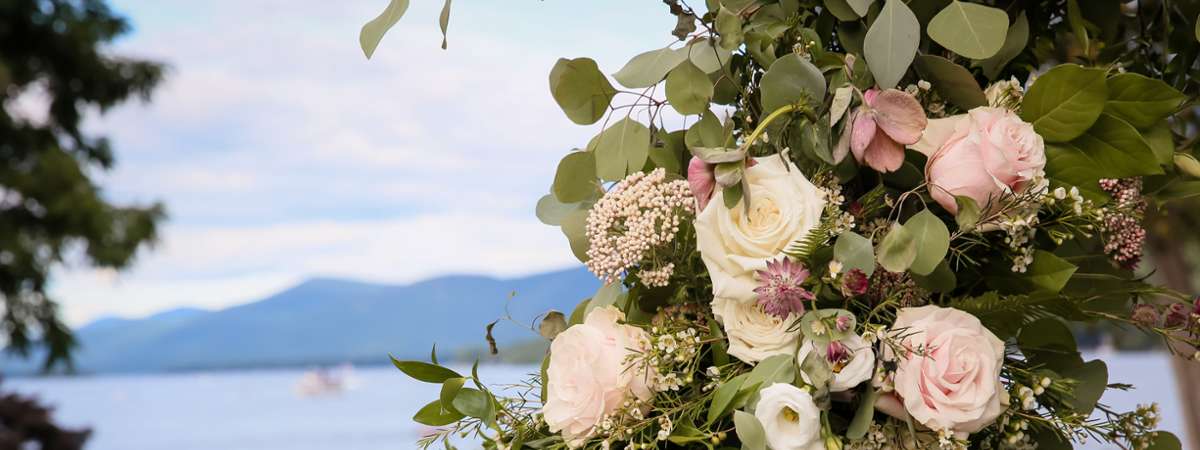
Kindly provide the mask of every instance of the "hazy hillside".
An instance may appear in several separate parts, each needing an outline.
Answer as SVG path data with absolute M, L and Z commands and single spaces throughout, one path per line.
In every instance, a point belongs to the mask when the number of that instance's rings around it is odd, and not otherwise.
M 385 362 L 389 353 L 399 357 L 426 358 L 435 341 L 445 357 L 484 345 L 484 325 L 504 315 L 506 300 L 515 292 L 508 309 L 514 317 L 528 324 L 533 317 L 549 309 L 570 310 L 599 287 L 598 280 L 581 268 L 507 280 L 476 276 L 447 276 L 407 285 L 383 285 L 333 279 L 313 279 L 259 301 L 218 311 L 183 309 L 169 311 L 143 319 L 102 319 L 76 330 L 82 346 L 76 360 L 80 371 L 151 371 L 355 362 Z M 499 325 L 495 334 L 502 347 L 510 343 L 527 343 L 535 335 L 510 324 Z M 11 373 L 28 370 L 30 365 L 10 362 L 3 369 Z

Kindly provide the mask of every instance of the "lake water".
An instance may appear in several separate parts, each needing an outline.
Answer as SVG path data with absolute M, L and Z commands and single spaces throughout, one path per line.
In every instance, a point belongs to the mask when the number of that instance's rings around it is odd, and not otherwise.
M 91 426 L 94 431 L 88 450 L 411 450 L 423 427 L 410 421 L 413 413 L 437 396 L 437 386 L 411 381 L 393 368 L 361 368 L 354 373 L 354 388 L 336 395 L 302 397 L 293 390 L 305 371 L 285 370 L 176 374 L 13 379 L 4 381 L 3 389 L 35 394 L 57 407 L 56 419 L 65 426 Z M 1104 403 L 1126 410 L 1141 402 L 1158 401 L 1165 417 L 1161 428 L 1181 434 L 1183 423 L 1167 356 L 1159 354 L 1121 354 L 1106 356 L 1110 369 L 1110 381 L 1137 384 L 1136 392 L 1109 392 Z M 491 383 L 514 383 L 536 368 L 529 367 L 497 366 L 481 368 L 481 378 Z

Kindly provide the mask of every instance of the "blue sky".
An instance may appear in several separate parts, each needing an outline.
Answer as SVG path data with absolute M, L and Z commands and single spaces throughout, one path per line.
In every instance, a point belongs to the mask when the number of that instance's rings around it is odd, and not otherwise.
M 119 159 L 115 171 L 99 177 L 108 197 L 119 202 L 165 201 L 170 214 L 160 243 L 124 272 L 96 271 L 73 263 L 57 271 L 51 286 L 71 324 L 80 324 L 104 315 L 139 316 L 178 306 L 222 307 L 259 298 L 312 275 L 337 276 L 384 282 L 408 282 L 444 273 L 527 274 L 576 264 L 558 230 L 538 223 L 532 212 L 537 199 L 547 191 L 558 159 L 572 147 L 582 146 L 598 129 L 574 125 L 561 114 L 547 90 L 547 74 L 557 57 L 591 56 L 610 74 L 634 54 L 669 44 L 673 19 L 660 2 L 647 0 L 458 2 L 452 11 L 449 51 L 442 51 L 436 23 L 441 1 L 417 0 L 368 62 L 356 43 L 359 27 L 385 7 L 386 0 L 335 2 L 308 0 L 162 2 L 155 0 L 113 0 L 112 7 L 130 18 L 135 31 L 115 44 L 112 52 L 166 61 L 171 69 L 150 104 L 132 102 L 88 123 L 89 129 L 111 136 Z

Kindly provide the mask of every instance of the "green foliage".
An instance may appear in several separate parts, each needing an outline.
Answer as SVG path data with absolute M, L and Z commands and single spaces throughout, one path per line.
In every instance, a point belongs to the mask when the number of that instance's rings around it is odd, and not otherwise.
M 714 92 L 714 85 L 705 73 L 689 61 L 684 61 L 674 68 L 667 76 L 665 93 L 667 99 L 675 110 L 681 114 L 700 114 L 708 110 L 709 104 Z
M 875 271 L 875 257 L 872 242 L 868 239 L 851 231 L 846 231 L 839 235 L 834 246 L 834 258 L 842 263 L 846 272 L 855 269 L 862 270 L 868 277 Z
M 410 0 L 390 0 L 388 6 L 374 19 L 364 24 L 360 32 L 359 39 L 360 45 L 366 57 L 370 59 L 384 35 L 393 26 L 402 18 L 409 6 Z M 445 14 L 448 22 L 448 8 L 449 2 L 447 2 L 447 10 Z
M 943 260 L 949 248 L 950 238 L 949 230 L 939 217 L 933 214 L 930 210 L 926 209 L 910 218 L 903 227 L 909 230 L 912 241 L 916 249 L 916 255 L 908 269 L 913 273 L 919 275 L 927 275 L 933 272 Z
M 896 87 L 907 71 L 915 56 L 921 36 L 921 27 L 916 17 L 902 0 L 885 0 L 885 4 L 866 34 L 863 45 L 865 58 L 876 81 L 880 88 L 889 88 Z
M 1104 69 L 1085 68 L 1077 65 L 1066 64 L 1055 67 L 1039 77 L 1026 94 L 1022 103 L 1021 116 L 1025 121 L 1032 123 L 1036 132 L 1044 138 L 1047 143 L 1069 142 L 1087 131 L 1099 117 L 1104 108 L 1108 93 Z
M 914 65 L 923 79 L 930 81 L 933 87 L 941 96 L 960 108 L 967 110 L 981 106 L 986 106 L 988 102 L 983 91 L 975 80 L 974 76 L 964 67 L 944 58 L 933 55 L 921 55 L 916 58 Z
M 106 200 L 93 177 L 100 178 L 114 166 L 113 148 L 105 137 L 93 135 L 81 125 L 95 113 L 105 111 L 135 96 L 147 101 L 162 76 L 162 66 L 155 62 L 115 55 L 111 51 L 113 42 L 129 31 L 129 24 L 100 1 L 16 0 L 0 5 L 0 105 L 0 183 L 8 200 L 22 199 L 0 209 L 0 252 L 6 260 L 0 266 L 0 293 L 4 310 L 0 321 L 8 350 L 26 357 L 33 345 L 46 346 L 45 370 L 64 362 L 70 371 L 70 353 L 76 344 L 67 326 L 60 319 L 57 302 L 46 293 L 49 271 L 63 263 L 65 254 L 81 254 L 79 266 L 119 269 L 127 266 L 143 246 L 154 241 L 165 212 L 161 205 L 119 205 Z M 44 120 L 32 120 L 10 107 L 18 97 L 34 92 L 47 106 Z
M 901 225 L 894 223 L 881 242 L 876 252 L 878 261 L 881 267 L 891 272 L 902 272 L 907 270 L 916 258 L 918 249 L 912 234 L 912 230 Z
M 576 151 L 567 154 L 559 163 L 552 188 L 552 192 L 558 201 L 564 203 L 577 203 L 592 197 L 599 189 L 596 172 L 597 163 L 593 152 L 583 151 Z
M 801 55 L 792 53 L 776 60 L 765 73 L 760 83 L 762 91 L 761 100 L 763 111 L 774 111 L 786 105 L 798 102 L 802 100 L 823 99 L 826 91 L 826 82 L 820 70 Z
M 588 145 L 588 150 L 595 153 L 596 169 L 597 175 L 602 179 L 610 181 L 617 181 L 622 179 L 627 175 L 641 170 L 647 160 L 651 143 L 650 130 L 643 124 L 631 118 L 624 118 L 611 125 L 594 138 Z
M 632 89 L 649 87 L 659 83 L 668 73 L 687 58 L 687 54 L 669 47 L 665 47 L 660 49 L 648 51 L 636 56 L 617 72 L 612 75 L 621 85 Z
M 1177 110 L 1186 99 L 1184 95 L 1161 80 L 1153 79 L 1137 73 L 1121 73 L 1107 79 L 1108 98 L 1104 106 L 1104 112 L 1122 120 L 1138 128 L 1146 128 L 1156 124 Z
M 767 450 L 765 431 L 762 425 L 754 415 L 739 410 L 734 412 L 734 418 L 735 430 L 738 437 L 742 444 L 741 450 Z
M 587 58 L 566 59 L 561 57 L 556 63 L 549 74 L 550 91 L 555 100 L 570 120 L 581 125 L 593 124 L 603 117 L 616 93 L 615 89 L 600 71 L 594 60 Z
M 410 377 L 419 381 L 430 383 L 442 383 L 451 378 L 462 378 L 459 374 L 454 371 L 436 364 L 427 363 L 419 361 L 402 361 L 392 357 L 391 360 L 393 365 Z
M 1026 49 L 1030 34 L 1028 18 L 1023 10 L 1017 17 L 1007 31 L 1004 43 L 995 55 L 983 60 L 975 62 L 977 66 L 981 68 L 985 76 L 989 79 L 996 79 L 999 72 Z
M 1008 17 L 1004 10 L 975 3 L 954 0 L 929 22 L 927 31 L 931 39 L 946 48 L 968 58 L 980 60 L 994 56 L 1004 44 L 1008 27 Z

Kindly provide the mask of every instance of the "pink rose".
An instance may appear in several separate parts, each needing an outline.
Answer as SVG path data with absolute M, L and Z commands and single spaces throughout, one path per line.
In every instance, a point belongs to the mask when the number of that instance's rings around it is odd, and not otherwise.
M 865 163 L 874 170 L 881 172 L 893 172 L 900 168 L 904 160 L 904 146 L 913 144 L 919 141 L 928 122 L 924 111 L 920 104 L 912 95 L 895 89 L 880 90 L 872 89 L 864 92 L 864 103 L 852 113 L 850 127 L 850 149 L 859 163 Z M 844 150 L 840 150 L 839 154 L 844 155 Z
M 582 324 L 573 325 L 555 337 L 551 346 L 550 362 L 547 371 L 547 398 L 543 408 L 543 416 L 552 433 L 561 431 L 564 439 L 573 447 L 579 446 L 594 433 L 596 425 L 607 415 L 618 409 L 623 402 L 632 398 L 646 400 L 652 397 L 647 372 L 633 369 L 625 359 L 634 351 L 643 348 L 648 340 L 648 334 L 640 328 L 618 323 L 625 317 L 615 306 L 597 307 L 589 313 Z
M 918 422 L 933 430 L 949 430 L 962 438 L 993 423 L 1004 409 L 1008 395 L 999 377 L 1004 355 L 1005 344 L 982 325 L 976 317 L 960 310 L 929 305 L 921 307 L 900 309 L 891 334 L 908 352 L 898 355 L 885 345 L 885 358 L 896 361 L 897 366 L 894 377 L 894 389 L 906 412 Z
M 970 197 L 983 209 L 1004 195 L 1019 193 L 1029 186 L 1034 179 L 1043 176 L 1046 161 L 1043 138 L 1036 133 L 1031 125 L 1023 121 L 1010 110 L 990 107 L 978 107 L 963 115 L 934 120 L 923 138 L 913 148 L 926 154 L 929 158 L 926 168 L 926 175 L 932 197 L 949 212 L 957 214 L 956 196 Z

